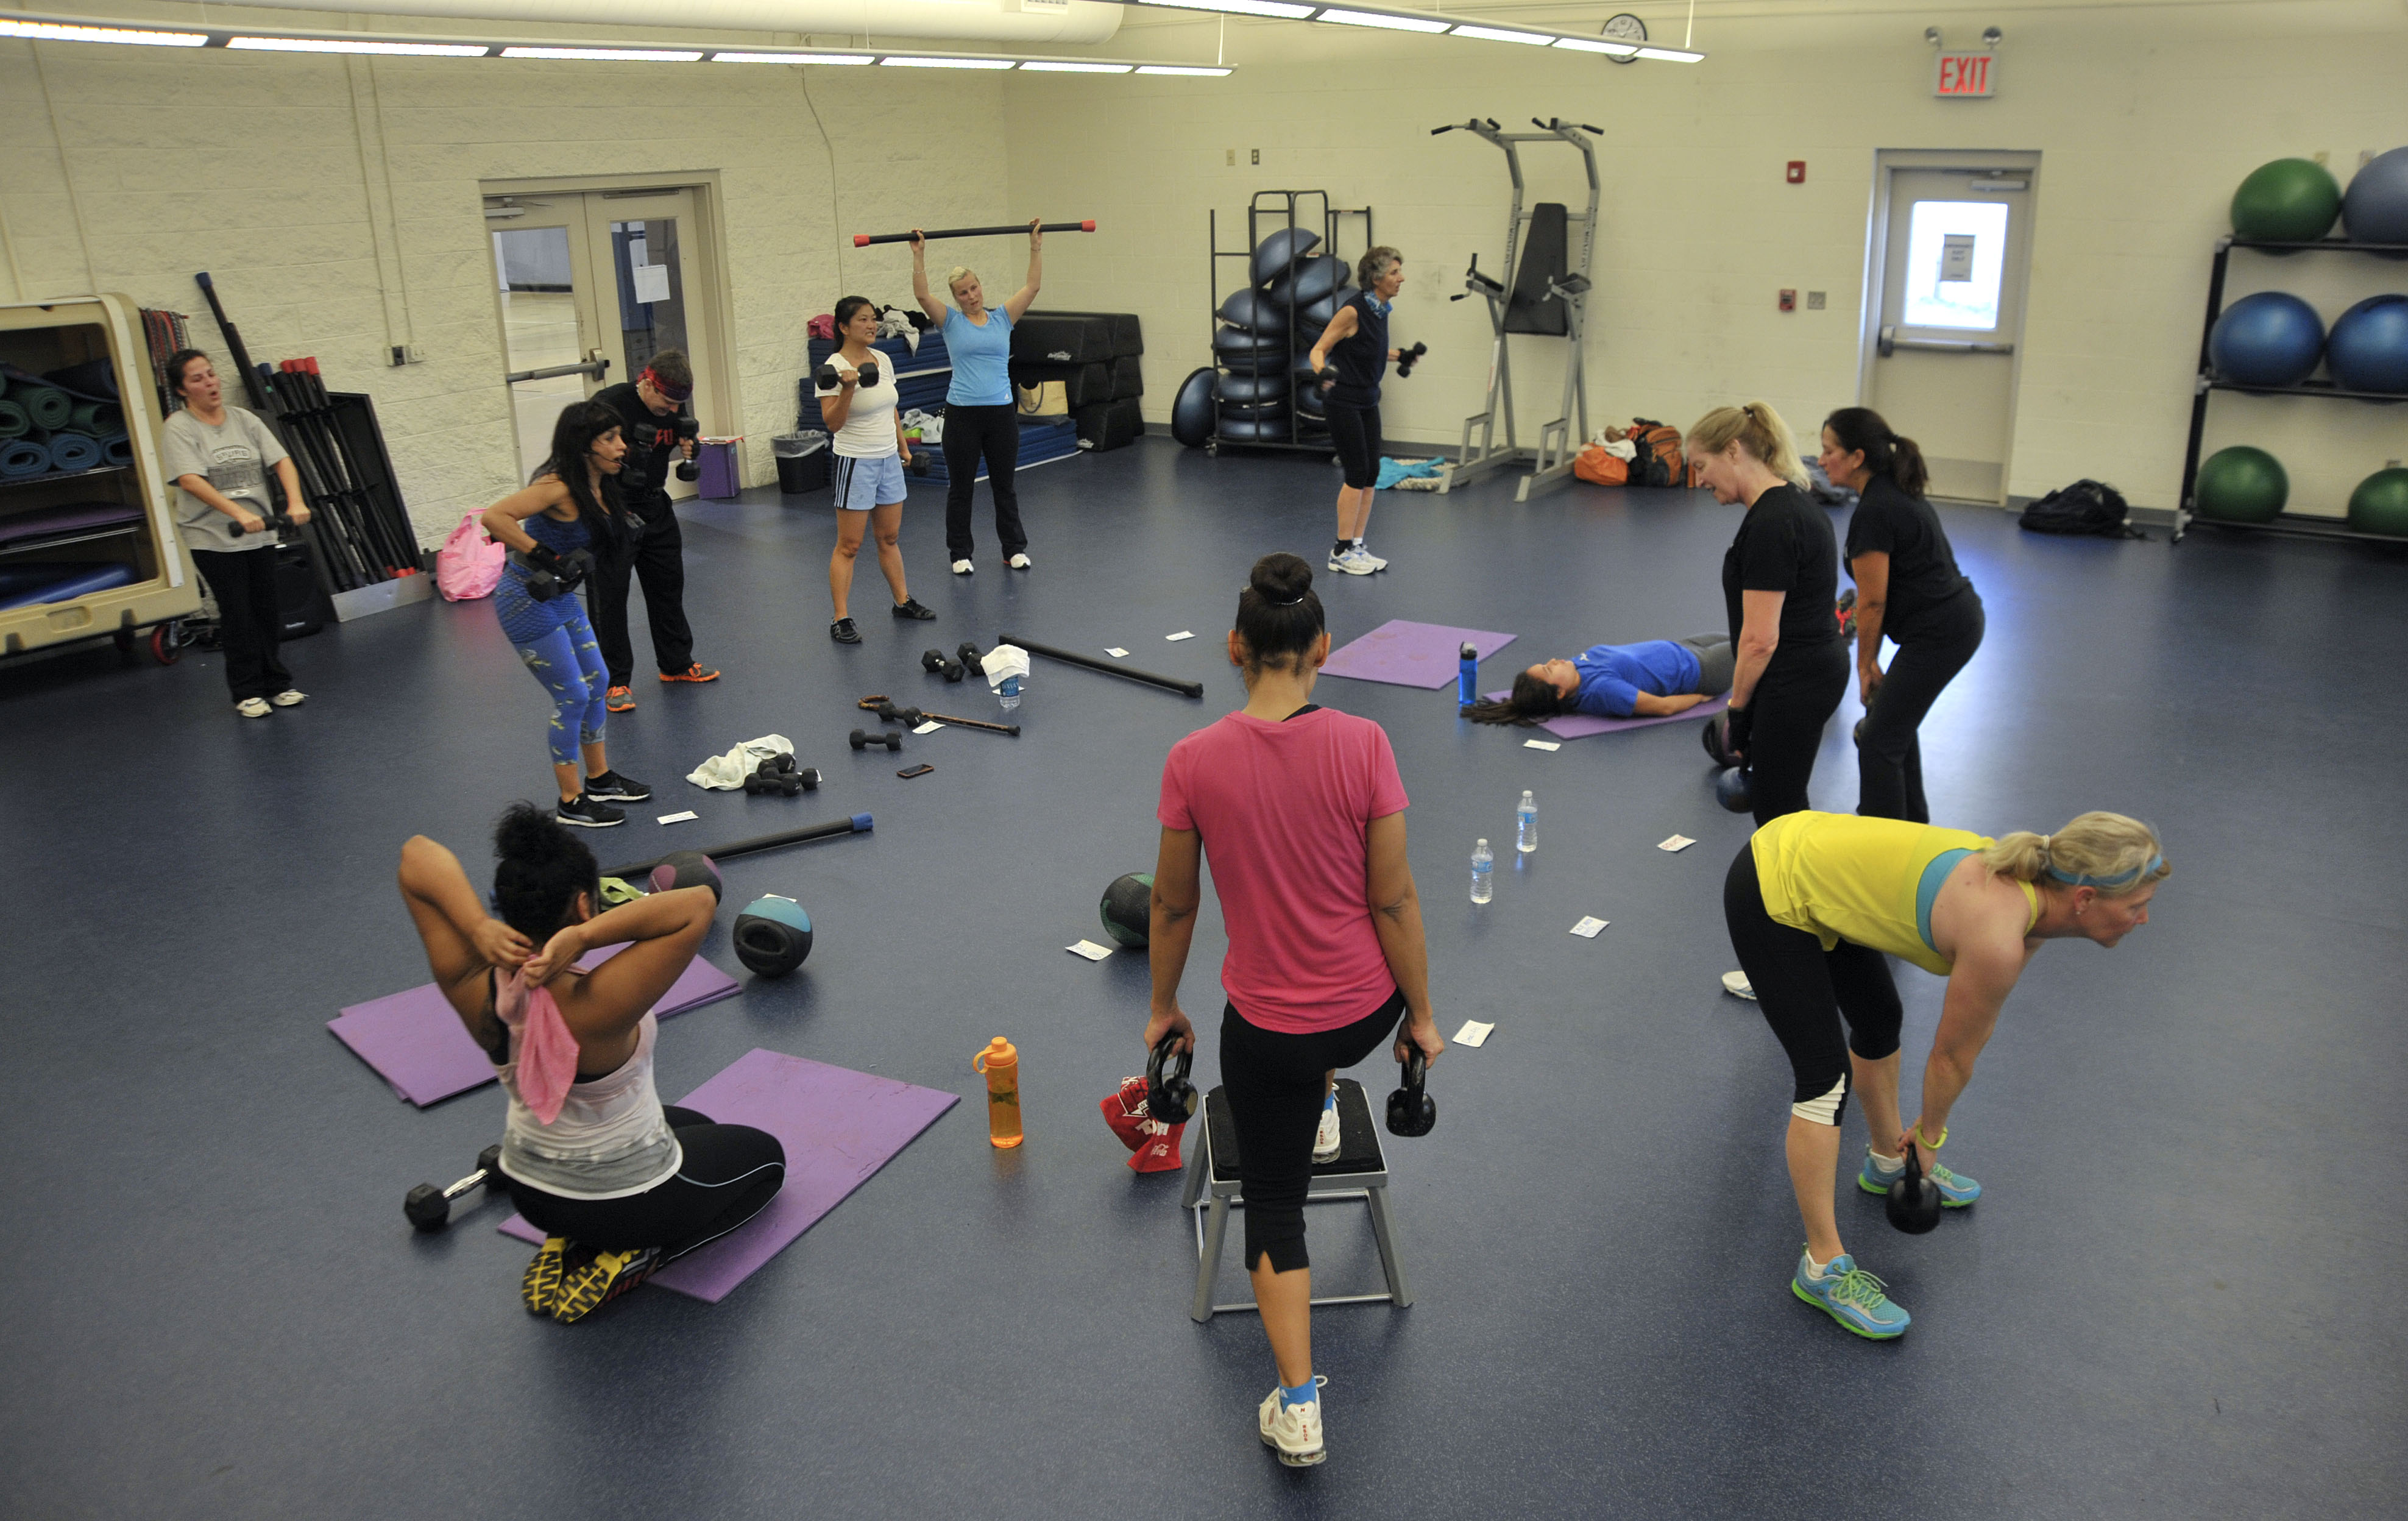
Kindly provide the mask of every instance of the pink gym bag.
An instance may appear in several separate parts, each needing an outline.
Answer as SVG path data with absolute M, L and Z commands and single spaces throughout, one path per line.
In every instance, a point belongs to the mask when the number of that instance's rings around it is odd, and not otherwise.
M 508 552 L 506 546 L 488 538 L 480 523 L 481 512 L 466 513 L 437 552 L 436 577 L 438 589 L 446 599 L 454 601 L 481 598 L 494 593 L 500 580 Z

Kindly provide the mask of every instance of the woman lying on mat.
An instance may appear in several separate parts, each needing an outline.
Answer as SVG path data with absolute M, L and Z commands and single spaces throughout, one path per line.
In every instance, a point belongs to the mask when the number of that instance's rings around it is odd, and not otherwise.
M 1540 662 L 1518 674 L 1506 700 L 1482 699 L 1463 709 L 1463 715 L 1477 723 L 1532 725 L 1561 714 L 1575 713 L 1602 718 L 1658 717 L 1677 714 L 1728 691 L 1736 661 L 1728 636 L 1717 633 L 1624 645 L 1598 644 L 1576 657 Z
M 637 1285 L 666 1263 L 741 1226 L 782 1186 L 785 1156 L 775 1136 L 659 1102 L 652 1074 L 656 1023 L 650 1011 L 692 962 L 718 905 L 707 887 L 661 891 L 599 913 L 600 882 L 594 855 L 543 810 L 522 801 L 506 811 L 495 831 L 494 917 L 488 913 L 454 854 L 426 837 L 412 837 L 402 849 L 398 882 L 437 984 L 492 1062 L 509 1099 L 499 1167 L 513 1204 L 547 1237 L 522 1281 L 527 1311 L 570 1323 Z M 599 948 L 625 942 L 627 949 L 589 969 L 574 963 Z

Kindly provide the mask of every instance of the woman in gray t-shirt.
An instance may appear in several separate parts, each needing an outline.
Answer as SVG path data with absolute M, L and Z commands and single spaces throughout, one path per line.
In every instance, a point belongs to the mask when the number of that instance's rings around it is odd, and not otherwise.
M 176 487 L 175 513 L 182 544 L 217 601 L 227 680 L 239 715 L 256 718 L 306 700 L 278 655 L 281 611 L 276 587 L 275 535 L 265 529 L 275 509 L 269 472 L 280 486 L 286 515 L 296 525 L 309 520 L 294 466 L 271 430 L 254 413 L 224 404 L 221 382 L 206 352 L 188 349 L 172 355 L 167 367 L 171 384 L 186 405 L 165 420 L 161 446 L 162 471 Z

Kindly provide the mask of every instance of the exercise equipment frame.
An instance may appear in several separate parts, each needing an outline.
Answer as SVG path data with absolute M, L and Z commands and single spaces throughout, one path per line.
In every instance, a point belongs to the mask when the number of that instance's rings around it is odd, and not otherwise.
M 1218 352 L 1209 349 L 1209 337 L 1218 332 L 1222 301 L 1217 280 L 1221 260 L 1237 258 L 1245 265 L 1246 279 L 1232 290 L 1254 287 L 1252 261 L 1265 236 L 1259 230 L 1266 221 L 1292 232 L 1299 223 L 1299 204 L 1317 198 L 1320 208 L 1321 242 L 1312 251 L 1299 256 L 1291 237 L 1288 261 L 1282 274 L 1295 291 L 1297 266 L 1312 258 L 1325 255 L 1342 258 L 1337 251 L 1341 219 L 1359 216 L 1363 222 L 1364 251 L 1376 244 L 1371 207 L 1354 208 L 1333 208 L 1325 190 L 1257 191 L 1249 198 L 1245 248 L 1239 251 L 1221 251 L 1217 237 L 1217 210 L 1208 209 L 1208 273 L 1211 303 L 1208 309 L 1208 351 L 1219 374 L 1229 372 L 1221 366 Z M 1325 426 L 1317 438 L 1304 438 L 1295 367 L 1305 357 L 1297 346 L 1301 325 L 1297 303 L 1290 301 L 1283 330 L 1286 344 L 1285 371 L 1289 381 L 1284 398 L 1267 398 L 1263 406 L 1285 400 L 1284 437 L 1245 438 L 1223 435 L 1216 382 L 1213 431 L 1203 445 L 1208 455 L 1216 455 L 1223 446 L 1305 452 L 1328 456 L 1336 452 Z M 1339 289 L 1352 283 L 1351 262 Z

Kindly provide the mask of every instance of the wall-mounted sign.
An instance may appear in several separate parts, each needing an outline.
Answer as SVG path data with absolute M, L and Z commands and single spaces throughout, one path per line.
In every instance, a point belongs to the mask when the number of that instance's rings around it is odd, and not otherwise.
M 1971 280 L 1976 238 L 1973 235 L 1945 234 L 1942 238 L 1940 281 L 1944 282 L 1967 282 Z
M 1942 50 L 1936 52 L 1933 94 L 1940 98 L 1988 98 L 1995 93 L 1997 56 L 1988 50 Z

